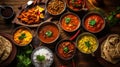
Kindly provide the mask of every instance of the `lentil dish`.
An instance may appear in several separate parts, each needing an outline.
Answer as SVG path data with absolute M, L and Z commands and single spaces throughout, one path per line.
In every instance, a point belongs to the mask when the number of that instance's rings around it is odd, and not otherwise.
M 79 38 L 77 42 L 78 49 L 83 53 L 88 54 L 93 53 L 95 50 L 96 52 L 96 50 L 98 46 L 98 42 L 95 37 L 92 36 L 88 34 L 86 34 L 80 37 Z
M 13 37 L 14 41 L 18 44 L 16 45 L 23 46 L 24 46 L 30 43 L 33 37 L 31 32 L 27 29 L 23 28 L 19 28 L 21 29 L 16 30 L 14 34 L 13 33 Z

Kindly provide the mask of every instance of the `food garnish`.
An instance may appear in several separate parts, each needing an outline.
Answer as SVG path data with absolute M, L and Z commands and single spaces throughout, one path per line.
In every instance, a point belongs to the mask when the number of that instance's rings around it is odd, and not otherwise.
M 45 60 L 45 56 L 43 55 L 37 55 L 37 60 L 40 61 L 44 61 Z
M 52 31 L 48 30 L 45 34 L 47 37 L 51 37 L 53 33 Z

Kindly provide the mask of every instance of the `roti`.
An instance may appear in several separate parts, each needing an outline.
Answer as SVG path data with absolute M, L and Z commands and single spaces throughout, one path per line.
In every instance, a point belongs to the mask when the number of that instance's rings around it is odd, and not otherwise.
M 1 49 L 4 49 L 3 53 L 1 50 L 1 54 L 2 53 L 0 58 L 0 62 L 2 62 L 8 58 L 12 50 L 12 45 L 10 41 L 4 37 L 2 36 L 0 36 L 0 40 L 3 40 L 1 41 L 2 43 L 2 47 L 5 47 Z
M 2 44 L 4 44 L 4 40 L 2 38 L 4 37 L 0 36 L 0 57 L 1 57 L 5 49 L 5 45 Z

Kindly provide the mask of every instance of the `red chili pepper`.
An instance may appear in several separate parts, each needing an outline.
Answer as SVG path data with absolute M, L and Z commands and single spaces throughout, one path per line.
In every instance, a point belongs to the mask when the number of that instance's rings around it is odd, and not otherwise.
M 70 39 L 70 40 L 74 40 L 76 37 L 80 32 L 80 30 L 78 30 L 76 34 L 75 32 L 75 36 L 74 34 Z
M 41 13 L 42 12 L 38 11 L 37 14 L 40 15 Z

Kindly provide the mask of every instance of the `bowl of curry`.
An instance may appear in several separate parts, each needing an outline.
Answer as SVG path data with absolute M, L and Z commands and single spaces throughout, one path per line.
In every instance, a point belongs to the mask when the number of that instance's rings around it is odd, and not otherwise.
M 66 0 L 67 7 L 71 10 L 74 11 L 80 11 L 84 8 L 85 8 L 86 5 L 84 0 Z
M 61 28 L 66 31 L 69 32 L 73 32 L 77 30 L 80 26 L 81 24 L 81 20 L 80 19 L 76 14 L 69 12 L 70 13 L 65 13 L 65 14 L 61 16 L 60 20 L 59 20 Z
M 28 27 L 22 26 L 21 26 L 17 28 L 13 31 L 13 40 L 16 45 L 21 46 L 26 46 L 27 45 L 32 41 L 33 35 L 31 31 Z
M 63 40 L 59 42 L 58 41 L 58 45 L 57 43 L 55 50 L 56 50 L 56 54 L 59 55 L 57 56 L 63 60 L 69 60 L 73 58 L 76 51 L 76 49 L 75 45 L 72 41 L 68 40 Z
M 94 53 L 97 49 L 99 45 L 99 43 L 96 36 L 90 33 L 86 32 L 81 34 L 77 37 L 76 44 L 76 45 L 79 51 L 86 54 L 90 54 Z
M 86 14 L 83 19 L 82 22 L 83 27 L 88 31 L 92 33 L 97 33 L 103 30 L 105 26 L 106 22 L 105 24 L 105 19 L 104 18 L 100 13 L 96 12 L 91 12 L 87 14 Z
M 48 43 L 47 44 L 55 42 L 59 37 L 60 33 L 59 28 L 55 23 L 51 22 L 44 22 L 40 24 L 38 31 L 38 37 L 40 40 L 41 41 L 44 43 Z

